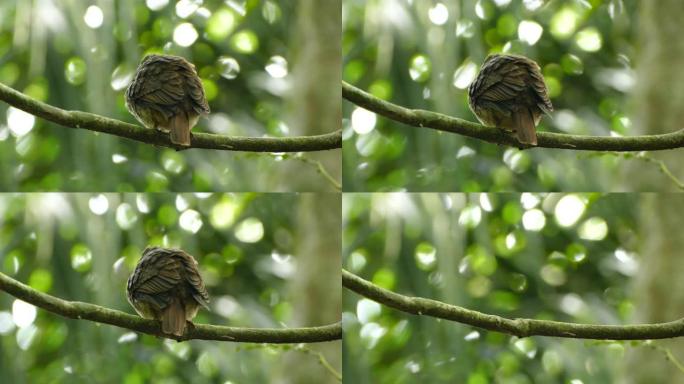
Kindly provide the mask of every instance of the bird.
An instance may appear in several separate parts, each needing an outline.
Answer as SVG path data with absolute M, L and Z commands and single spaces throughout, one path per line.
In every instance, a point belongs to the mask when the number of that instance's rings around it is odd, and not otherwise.
M 534 61 L 524 56 L 508 54 L 490 54 L 485 60 L 476 78 L 468 87 L 469 106 L 482 124 L 489 126 L 494 126 L 515 132 L 518 140 L 521 144 L 533 146 L 537 145 L 536 127 L 544 113 L 549 114 L 554 110 L 548 95 L 548 90 L 538 64 Z
M 163 333 L 180 337 L 185 333 L 186 325 L 186 320 L 191 322 L 201 306 L 208 309 L 209 296 L 197 267 L 198 264 L 194 257 L 182 250 L 178 249 L 149 246 L 143 251 L 142 256 L 127 282 L 127 299 L 141 317 L 151 319 L 160 320 Z
M 191 130 L 197 122 L 200 116 L 208 115 L 210 111 L 202 84 L 193 64 L 182 57 L 170 55 L 151 54 L 144 57 L 137 69 L 135 76 L 125 92 L 125 104 L 130 113 L 145 127 L 155 129 L 170 134 L 170 139 L 173 144 L 186 147 L 191 145 Z

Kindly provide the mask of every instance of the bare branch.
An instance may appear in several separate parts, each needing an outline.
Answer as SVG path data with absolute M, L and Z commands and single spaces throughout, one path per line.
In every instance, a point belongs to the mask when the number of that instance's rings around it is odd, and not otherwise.
M 382 288 L 343 269 L 342 274 L 342 285 L 350 290 L 377 302 L 406 313 L 429 316 L 453 321 L 497 332 L 513 335 L 518 337 L 543 336 L 584 339 L 615 340 L 635 340 L 672 338 L 684 336 L 684 319 L 663 323 L 631 325 L 603 325 L 583 324 L 531 319 L 511 319 L 472 310 L 434 300 L 418 297 L 408 297 Z
M 677 189 L 684 191 L 684 182 L 680 181 L 672 172 L 667 166 L 664 161 L 655 158 L 644 152 L 645 153 L 639 153 L 635 158 L 643 160 L 647 162 L 655 163 L 658 167 L 661 172 L 669 179 L 670 179 Z
M 327 150 L 341 148 L 341 130 L 323 135 L 278 138 L 258 137 L 234 137 L 204 133 L 193 133 L 191 147 L 178 147 L 170 142 L 169 135 L 161 134 L 155 130 L 94 114 L 80 111 L 67 111 L 36 100 L 0 83 L 0 99 L 10 105 L 29 113 L 68 128 L 78 128 L 110 134 L 150 144 L 178 149 L 195 148 L 237 151 L 262 152 L 295 152 Z
M 268 345 L 266 346 L 262 344 L 251 344 L 241 349 L 262 349 L 265 347 L 276 349 L 276 348 L 285 351 L 294 351 L 301 352 L 306 354 L 315 356 L 318 360 L 322 367 L 328 371 L 338 382 L 342 382 L 342 376 L 332 365 L 326 358 L 322 352 L 313 349 L 301 344 L 291 345 Z
M 180 341 L 196 339 L 240 342 L 271 343 L 275 344 L 290 343 L 308 343 L 340 340 L 342 336 L 341 323 L 337 323 L 318 327 L 276 329 L 258 328 L 244 328 L 199 324 L 195 324 L 187 329 L 186 334 L 181 337 L 176 338 L 172 335 L 162 334 L 159 321 L 146 319 L 119 311 L 84 302 L 67 301 L 38 291 L 0 272 L 0 289 L 17 298 L 59 315 L 74 319 L 81 319 L 108 324 L 127 329 L 160 337 L 172 338 Z
M 329 182 L 336 191 L 342 191 L 342 185 L 332 176 L 330 174 L 323 165 L 321 161 L 310 159 L 302 154 L 300 155 L 295 155 L 294 158 L 308 164 L 315 166 L 317 171 L 323 178 Z
M 425 110 L 409 109 L 383 100 L 369 94 L 345 82 L 342 82 L 342 94 L 345 99 L 361 107 L 398 122 L 417 127 L 434 129 L 466 136 L 501 145 L 517 147 L 522 147 L 514 136 L 496 127 L 489 127 L 461 119 Z M 583 150 L 626 152 L 631 151 L 649 151 L 684 148 L 684 128 L 674 132 L 665 134 L 624 137 L 594 136 L 573 135 L 544 132 L 537 132 L 538 147 Z

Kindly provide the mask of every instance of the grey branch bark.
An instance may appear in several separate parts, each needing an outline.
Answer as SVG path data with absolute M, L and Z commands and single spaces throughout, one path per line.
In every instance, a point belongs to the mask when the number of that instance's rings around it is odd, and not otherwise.
M 78 128 L 110 134 L 145 143 L 172 148 L 177 148 L 174 144 L 170 142 L 169 136 L 150 129 L 95 114 L 79 111 L 67 111 L 36 100 L 0 83 L 0 99 L 10 105 L 36 116 L 68 128 Z M 341 148 L 341 131 L 337 130 L 323 135 L 276 138 L 256 137 L 234 137 L 204 133 L 193 133 L 191 145 L 188 149 L 195 148 L 236 151 L 263 152 L 295 152 L 320 151 Z
M 182 337 L 176 338 L 171 335 L 162 334 L 159 321 L 146 319 L 116 310 L 84 302 L 68 301 L 40 292 L 0 272 L 0 289 L 17 298 L 53 313 L 73 319 L 81 319 L 108 324 L 127 329 L 160 337 L 173 338 L 179 341 L 194 339 L 239 342 L 270 343 L 276 344 L 325 342 L 338 340 L 342 338 L 341 322 L 324 326 L 280 329 L 229 327 L 216 325 L 196 324 L 188 329 Z
M 465 120 L 425 110 L 409 109 L 383 100 L 369 94 L 343 81 L 342 86 L 342 94 L 344 98 L 358 106 L 398 122 L 415 127 L 428 128 L 453 133 L 478 139 L 495 144 L 517 147 L 521 146 L 514 136 L 496 127 L 489 127 Z M 545 132 L 537 132 L 538 143 L 537 147 L 582 150 L 626 152 L 635 151 L 653 151 L 680 148 L 684 147 L 684 128 L 674 132 L 664 134 L 623 137 L 593 136 L 574 135 Z
M 511 319 L 472 310 L 434 300 L 418 297 L 408 297 L 382 288 L 343 269 L 342 274 L 343 286 L 351 291 L 392 308 L 411 314 L 429 316 L 453 321 L 497 332 L 513 335 L 518 337 L 543 336 L 583 339 L 614 340 L 635 340 L 671 338 L 684 336 L 684 319 L 665 323 L 630 325 L 604 325 L 582 324 L 521 318 Z

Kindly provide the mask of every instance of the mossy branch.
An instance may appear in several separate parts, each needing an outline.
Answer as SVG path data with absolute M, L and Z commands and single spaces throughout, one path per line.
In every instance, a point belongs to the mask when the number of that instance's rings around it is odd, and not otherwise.
M 187 149 L 196 148 L 235 151 L 262 152 L 303 152 L 328 150 L 341 148 L 341 130 L 326 134 L 314 136 L 286 137 L 279 138 L 261 137 L 244 137 L 228 136 L 205 133 L 192 133 L 191 147 L 179 147 L 172 143 L 168 135 L 159 133 L 155 130 L 94 114 L 80 111 L 69 111 L 58 108 L 34 99 L 0 83 L 0 99 L 14 107 L 36 116 L 68 128 L 78 128 L 110 134 L 149 144 L 177 149 Z
M 68 318 L 88 320 L 112 325 L 123 328 L 160 337 L 171 338 L 180 341 L 194 339 L 239 342 L 268 343 L 276 344 L 325 342 L 342 339 L 342 332 L 341 323 L 315 327 L 278 329 L 232 327 L 201 324 L 195 324 L 187 329 L 185 334 L 181 337 L 161 333 L 160 321 L 145 319 L 116 310 L 84 302 L 68 301 L 40 292 L 0 272 L 0 289 L 17 298 L 48 311 Z
M 408 125 L 423 128 L 428 128 L 453 133 L 478 139 L 495 144 L 517 147 L 522 147 L 514 136 L 496 127 L 488 127 L 480 124 L 430 111 L 406 108 L 380 99 L 343 81 L 342 84 L 342 94 L 345 99 L 363 108 L 395 121 Z M 651 151 L 673 149 L 684 147 L 684 128 L 674 132 L 663 134 L 622 137 L 573 135 L 545 132 L 537 132 L 538 147 L 578 150 L 609 151 L 621 152 L 640 151 Z
M 663 323 L 631 325 L 603 325 L 583 324 L 522 318 L 511 319 L 472 310 L 434 300 L 418 297 L 409 297 L 382 288 L 343 269 L 342 274 L 343 286 L 351 291 L 392 308 L 411 314 L 429 316 L 453 321 L 492 331 L 513 335 L 518 337 L 543 336 L 583 339 L 614 340 L 635 340 L 672 338 L 684 336 L 684 319 Z

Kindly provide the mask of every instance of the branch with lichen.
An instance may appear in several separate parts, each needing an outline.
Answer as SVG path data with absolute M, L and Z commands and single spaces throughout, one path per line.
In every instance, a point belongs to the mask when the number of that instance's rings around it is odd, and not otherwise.
M 100 323 L 108 324 L 146 334 L 173 339 L 180 341 L 196 339 L 238 342 L 269 343 L 275 344 L 324 342 L 342 339 L 342 332 L 341 323 L 315 327 L 277 329 L 267 328 L 248 328 L 198 324 L 187 328 L 186 332 L 183 336 L 179 337 L 162 333 L 159 321 L 146 319 L 108 308 L 88 303 L 64 300 L 38 291 L 0 272 L 0 289 L 17 298 L 48 311 L 68 318 L 88 320 Z
M 514 135 L 499 128 L 486 126 L 465 120 L 430 111 L 415 109 L 410 109 L 385 101 L 342 81 L 342 92 L 343 98 L 363 108 L 395 121 L 408 125 L 423 128 L 428 128 L 458 134 L 496 144 L 517 147 L 521 146 Z M 684 128 L 674 132 L 656 135 L 647 135 L 624 137 L 598 136 L 575 135 L 544 132 L 537 132 L 538 147 L 563 149 L 626 152 L 637 151 L 651 151 L 673 149 L 684 147 Z
M 118 136 L 145 143 L 178 149 L 187 149 L 196 148 L 235 151 L 264 152 L 300 152 L 328 150 L 341 148 L 341 130 L 326 134 L 314 136 L 284 137 L 280 138 L 268 137 L 244 137 L 228 136 L 205 133 L 192 133 L 191 147 L 178 147 L 171 142 L 168 135 L 162 134 L 155 130 L 94 114 L 80 111 L 69 111 L 55 107 L 32 98 L 0 83 L 0 100 L 14 107 L 36 116 L 68 128 L 84 129 Z
M 360 295 L 397 310 L 411 314 L 434 317 L 469 325 L 488 330 L 513 335 L 518 337 L 543 336 L 583 339 L 614 340 L 636 340 L 674 338 L 684 336 L 684 318 L 675 321 L 664 323 L 629 325 L 605 325 L 583 324 L 522 318 L 511 319 L 484 313 L 426 298 L 405 296 L 380 287 L 345 270 L 342 270 L 342 282 L 344 287 Z

